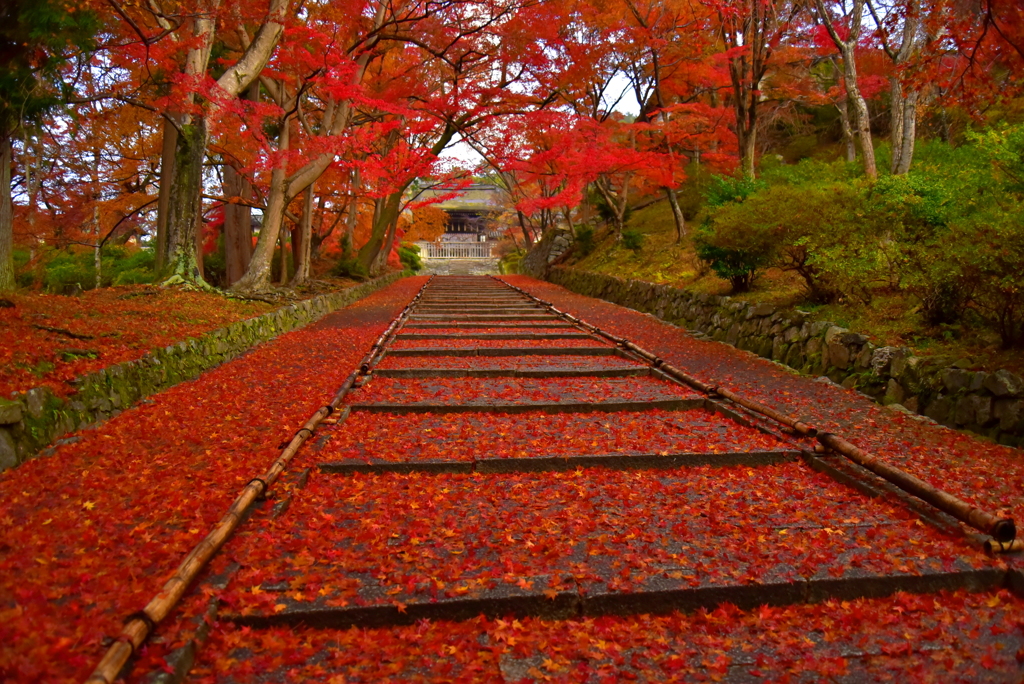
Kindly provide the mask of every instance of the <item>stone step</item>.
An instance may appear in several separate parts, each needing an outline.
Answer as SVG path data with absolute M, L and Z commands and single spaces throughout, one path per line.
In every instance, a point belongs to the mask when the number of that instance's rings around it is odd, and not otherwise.
M 895 503 L 872 499 L 790 461 L 758 468 L 700 468 L 509 473 L 454 473 L 437 480 L 416 472 L 341 478 L 318 474 L 291 506 L 282 536 L 258 529 L 259 538 L 236 552 L 242 568 L 233 584 L 231 620 L 254 626 L 302 623 L 319 627 L 374 626 L 411 623 L 424 619 L 465 620 L 477 615 L 564 618 L 706 610 L 728 603 L 741 608 L 887 596 L 898 592 L 931 593 L 943 590 L 992 590 L 1006 585 L 1009 571 L 966 543 L 960 528 L 936 529 Z
M 464 621 L 483 616 L 491 619 L 536 617 L 552 620 L 580 619 L 647 614 L 657 615 L 677 611 L 691 613 L 702 610 L 711 611 L 726 603 L 745 611 L 764 606 L 780 606 L 885 597 L 899 593 L 924 594 L 965 589 L 972 592 L 997 590 L 1006 584 L 1008 571 L 995 568 L 960 572 L 929 572 L 916 575 L 871 576 L 838 580 L 814 579 L 801 582 L 779 582 L 745 586 L 739 585 L 686 588 L 669 582 L 639 591 L 625 592 L 590 592 L 585 589 L 535 591 L 503 588 L 486 592 L 478 598 L 437 598 L 430 596 L 389 601 L 383 596 L 376 602 L 367 602 L 363 605 L 329 606 L 310 601 L 291 601 L 285 593 L 279 601 L 286 607 L 276 612 L 233 613 L 221 614 L 221 620 L 253 628 L 265 628 L 286 625 L 341 629 L 413 625 L 424 620 Z
M 589 369 L 574 367 L 539 369 L 441 369 L 422 367 L 424 368 L 374 369 L 374 375 L 385 378 L 520 378 L 593 377 L 613 378 L 650 376 L 651 370 L 645 367 L 631 368 L 595 368 Z
M 478 458 L 471 461 L 447 460 L 424 460 L 401 462 L 349 459 L 318 463 L 322 473 L 344 475 L 360 473 L 408 473 L 417 472 L 437 474 L 442 473 L 511 473 L 575 471 L 580 468 L 603 468 L 619 470 L 643 470 L 706 467 L 764 467 L 795 461 L 801 456 L 799 451 L 752 451 L 740 452 L 653 454 L 630 455 L 618 454 L 577 455 L 562 457 L 536 457 Z
M 549 356 L 617 356 L 624 357 L 624 353 L 614 347 L 609 346 L 603 347 L 596 346 L 592 347 L 461 347 L 424 347 L 399 349 L 389 348 L 386 355 L 399 357 L 418 356 L 431 356 L 442 357 L 446 356 L 461 357 L 471 356 L 492 357 L 524 356 L 528 355 Z
M 545 321 L 562 320 L 558 317 L 553 315 L 517 315 L 511 314 L 507 315 L 499 314 L 488 315 L 460 314 L 455 315 L 451 314 L 440 315 L 436 314 L 422 314 L 414 313 L 410 315 L 409 320 L 427 321 L 428 320 L 444 320 L 472 322 L 495 321 L 493 322 L 510 321 Z
M 395 336 L 395 340 L 404 340 L 454 339 L 465 340 L 473 339 L 486 340 L 544 340 L 567 339 L 593 339 L 591 335 L 579 332 L 559 333 L 490 333 L 469 332 L 465 333 L 400 333 Z
M 705 399 L 688 399 L 614 400 L 605 401 L 585 402 L 562 401 L 558 402 L 544 401 L 466 401 L 458 404 L 454 403 L 424 401 L 404 404 L 391 402 L 359 402 L 348 404 L 352 411 L 395 413 L 478 413 L 482 412 L 503 413 L 522 413 L 534 411 L 549 413 L 582 413 L 600 411 L 609 412 L 641 411 L 654 409 L 675 410 L 685 410 L 705 407 Z

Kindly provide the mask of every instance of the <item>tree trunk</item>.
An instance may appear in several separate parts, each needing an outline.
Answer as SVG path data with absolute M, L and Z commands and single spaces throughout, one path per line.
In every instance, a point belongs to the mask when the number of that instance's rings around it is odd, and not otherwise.
M 912 161 L 916 135 L 916 111 L 919 94 L 915 91 L 905 95 L 899 77 L 895 76 L 891 78 L 891 142 L 892 152 L 891 173 L 898 175 L 908 173 Z
M 378 275 L 381 268 L 381 262 L 378 258 L 388 239 L 392 223 L 397 221 L 401 204 L 402 196 L 408 184 L 406 184 L 386 198 L 386 202 L 376 210 L 370 240 L 358 251 L 357 260 L 370 276 Z M 388 254 L 384 254 L 384 264 Z
M 354 237 L 355 229 L 358 218 L 358 204 L 357 197 L 353 194 L 348 206 L 346 220 L 346 225 L 344 235 L 342 239 L 342 258 L 347 259 L 351 258 L 354 250 Z
M 916 138 L 916 131 L 917 105 L 919 93 L 913 91 L 903 100 L 902 130 L 898 164 L 894 163 L 893 174 L 906 174 L 909 170 L 912 162 Z
M 167 231 L 169 204 L 174 176 L 174 163 L 178 132 L 172 122 L 165 116 L 163 120 L 163 135 L 157 221 L 155 240 L 155 264 L 156 272 L 161 272 L 166 265 L 168 246 Z
M 679 205 L 676 190 L 671 188 L 666 188 L 665 192 L 672 211 L 676 232 L 676 243 L 680 245 L 686 234 L 685 225 L 685 218 Z
M 293 257 L 295 264 L 295 273 L 291 283 L 293 287 L 304 283 L 309 277 L 311 252 L 314 197 L 314 188 L 312 184 L 306 188 L 304 197 L 303 212 L 297 232 L 293 232 Z
M 252 252 L 251 208 L 247 205 L 228 203 L 224 204 L 224 242 L 226 267 L 225 286 L 230 286 L 240 280 L 248 267 Z M 244 200 L 251 199 L 251 183 L 230 164 L 225 164 L 223 168 L 224 178 L 223 193 L 226 198 L 238 197 Z
M 279 231 L 279 284 L 282 288 L 288 283 L 288 252 L 286 242 L 287 231 Z
M 286 194 L 286 161 L 283 154 L 272 172 L 267 207 L 263 214 L 263 221 L 255 249 L 250 260 L 249 266 L 244 276 L 231 287 L 234 292 L 258 292 L 267 290 L 271 287 L 272 260 L 281 229 L 288 201 Z M 283 152 L 289 148 L 290 120 L 286 119 L 281 127 L 278 146 L 279 151 Z
M 9 292 L 14 290 L 16 284 L 14 271 L 13 250 L 13 212 L 11 179 L 12 155 L 12 138 L 9 132 L 0 132 L 0 292 Z
M 524 213 L 517 209 L 517 215 L 520 227 L 523 235 L 527 251 L 533 247 L 534 242 L 532 234 L 526 223 Z
M 843 97 L 836 106 L 839 112 L 842 135 L 845 152 L 845 157 L 847 162 L 852 162 L 856 161 L 856 144 L 855 137 L 850 120 L 847 98 Z
M 616 238 L 620 240 L 624 229 L 625 215 L 627 207 L 629 179 L 627 175 L 623 182 L 623 191 L 621 197 L 615 194 L 612 190 L 608 181 L 602 178 L 595 181 L 595 185 L 609 207 L 613 214 L 613 220 L 616 231 Z
M 907 173 L 911 165 L 916 137 L 916 109 L 920 92 L 914 90 L 906 94 L 901 80 L 905 66 L 910 62 L 918 51 L 921 40 L 920 30 L 921 26 L 920 7 L 917 0 L 911 0 L 907 3 L 906 12 L 903 21 L 901 41 L 898 50 L 894 50 L 886 41 L 882 44 L 893 62 L 894 74 L 890 79 L 891 109 L 891 137 L 892 157 L 891 172 L 898 175 Z
M 865 6 L 865 0 L 853 0 L 848 15 L 848 30 L 845 36 L 841 37 L 836 29 L 835 21 L 822 0 L 814 0 L 818 15 L 843 59 L 843 76 L 847 94 L 847 100 L 853 107 L 853 120 L 862 154 L 865 174 L 870 179 L 877 179 L 877 169 L 870 126 L 870 117 L 866 101 L 860 90 L 857 77 L 857 68 L 855 52 L 859 39 Z
M 97 204 L 94 204 L 92 221 L 95 237 L 94 253 L 95 289 L 100 290 L 102 283 L 102 270 L 101 247 L 101 232 L 99 214 L 99 208 Z
M 857 136 L 861 150 L 865 174 L 870 179 L 877 179 L 877 168 L 870 125 L 870 116 L 866 101 L 860 91 L 857 81 L 857 71 L 854 52 L 854 44 L 843 49 L 844 76 L 848 99 L 852 99 Z
M 756 132 L 756 127 L 752 124 L 744 133 L 741 150 L 742 158 L 742 167 L 744 175 L 751 179 L 755 177 Z M 752 119 L 755 110 L 751 109 L 751 113 Z
M 205 117 L 219 107 L 214 99 L 205 113 L 198 113 L 183 121 L 176 144 L 173 179 L 167 215 L 168 261 L 165 271 L 186 281 L 204 287 L 208 287 L 202 278 L 198 263 L 195 235 L 200 217 L 203 163 L 208 139 Z M 268 62 L 284 30 L 283 22 L 288 13 L 288 0 L 270 0 L 267 14 L 240 58 L 217 79 L 217 86 L 226 95 L 236 97 L 249 88 Z M 201 13 L 196 14 L 192 22 L 192 33 L 196 43 L 186 54 L 184 72 L 185 77 L 201 79 L 206 76 L 216 30 L 216 13 L 221 0 L 210 0 Z M 185 106 L 194 104 L 193 97 L 189 94 Z
M 381 249 L 375 258 L 369 269 L 370 274 L 375 276 L 383 274 L 387 268 L 387 262 L 393 248 L 397 233 L 398 217 L 396 214 L 394 221 L 390 225 L 385 239 Z
M 169 201 L 167 226 L 168 248 L 168 262 L 165 269 L 166 274 L 179 277 L 185 281 L 205 286 L 198 266 L 197 243 L 197 228 L 201 220 L 201 197 L 203 166 L 207 140 L 205 121 L 202 117 L 195 117 L 191 123 L 183 125 L 177 139 L 172 176 L 174 180 Z

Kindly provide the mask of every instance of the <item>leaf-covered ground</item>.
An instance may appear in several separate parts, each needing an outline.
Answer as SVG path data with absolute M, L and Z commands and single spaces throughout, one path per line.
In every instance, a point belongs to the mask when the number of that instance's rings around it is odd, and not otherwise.
M 388 681 L 419 682 L 549 682 L 572 683 L 708 681 L 777 682 L 1017 682 L 1020 671 L 1019 635 L 1024 626 L 1024 605 L 1007 591 L 974 594 L 960 591 L 921 596 L 905 594 L 879 599 L 863 599 L 740 611 L 727 605 L 711 611 L 556 621 L 536 619 L 475 619 L 461 623 L 427 622 L 408 627 L 336 630 L 277 628 L 262 630 L 219 630 L 206 648 L 193 680 L 205 684 L 294 681 L 370 683 Z
M 662 472 L 594 469 L 563 473 L 447 475 L 316 476 L 285 516 L 242 532 L 234 559 L 243 566 L 224 599 L 233 613 L 271 615 L 293 609 L 425 603 L 447 598 L 505 597 L 509 592 L 601 594 L 719 588 L 747 585 L 764 587 L 766 597 L 774 585 L 843 578 L 927 575 L 992 567 L 980 547 L 970 548 L 959 534 L 947 534 L 925 525 L 903 507 L 872 500 L 796 462 L 766 468 L 685 468 Z
M 706 382 L 712 382 L 790 414 L 803 417 L 821 429 L 835 432 L 861 447 L 939 487 L 985 509 L 1010 515 L 1024 528 L 1024 459 L 1022 451 L 985 442 L 965 433 L 925 424 L 897 411 L 881 407 L 853 391 L 817 382 L 787 371 L 753 355 L 722 344 L 692 338 L 684 330 L 639 313 L 603 301 L 577 295 L 555 285 L 521 276 L 508 276 L 503 279 L 615 335 L 622 336 L 659 355 L 677 367 Z
M 559 413 L 398 413 L 359 410 L 360 402 L 582 401 L 597 404 L 614 397 L 699 396 L 657 378 L 594 378 L 375 378 L 347 398 L 354 411 L 307 443 L 290 470 L 212 564 L 206 575 L 141 652 L 130 681 L 142 681 L 192 635 L 213 601 L 220 609 L 193 675 L 202 682 L 301 681 L 358 682 L 388 681 L 603 682 L 624 681 L 1019 681 L 1024 671 L 1024 601 L 992 584 L 1017 560 L 989 557 L 954 524 L 930 525 L 898 498 L 871 498 L 796 461 L 768 461 L 755 466 L 708 467 L 700 454 L 791 450 L 793 445 L 703 409 Z M 187 550 L 223 512 L 240 487 L 276 457 L 277 447 L 331 393 L 423 280 L 406 280 L 308 329 L 288 335 L 125 414 L 56 452 L 64 468 L 56 474 L 39 460 L 0 478 L 0 675 L 17 682 L 81 679 L 102 652 L 102 636 L 117 633 L 117 619 L 141 607 Z M 814 420 L 883 455 L 896 442 L 902 463 L 931 446 L 948 467 L 954 451 L 966 462 L 971 445 L 989 459 L 991 447 L 918 425 L 890 424 L 857 396 L 801 379 L 725 346 L 700 343 L 654 319 L 526 279 L 514 280 L 592 322 L 645 346 L 689 371 Z M 576 468 L 561 472 L 328 474 L 316 466 L 330 460 L 399 463 L 661 453 L 688 453 L 695 463 L 670 469 Z M 453 356 L 386 356 L 381 369 L 415 362 L 457 369 L 462 361 L 529 364 L 534 358 L 460 356 L 464 349 L 438 346 Z M 253 626 L 313 616 L 342 623 L 408 625 L 344 629 Z M 553 347 L 536 362 L 597 368 L 615 357 L 574 355 Z M 452 609 L 464 622 L 413 620 Z M 983 483 L 960 483 L 974 495 L 1002 474 L 994 470 Z M 920 592 L 868 599 L 897 586 Z M 937 589 L 973 585 L 979 593 Z
M 718 453 L 748 451 L 778 451 L 790 448 L 775 438 L 731 422 L 713 419 L 703 410 L 667 411 L 654 409 L 646 412 L 549 414 L 538 412 L 515 414 L 424 414 L 354 413 L 337 429 L 330 431 L 326 445 L 303 459 L 309 465 L 324 461 L 351 459 L 399 462 L 422 460 L 471 460 L 478 457 L 507 458 L 567 457 L 591 454 L 631 454 Z
M 400 404 L 411 405 L 437 402 L 448 405 L 457 405 L 471 402 L 528 405 L 538 403 L 627 402 L 644 402 L 666 400 L 697 400 L 701 395 L 672 383 L 649 377 L 628 378 L 536 378 L 524 379 L 502 378 L 444 378 L 410 379 L 378 378 L 348 396 L 345 401 L 350 404 Z
M 146 286 L 126 286 L 87 291 L 80 296 L 17 293 L 9 297 L 16 306 L 0 309 L 0 397 L 40 386 L 50 387 L 60 397 L 75 391 L 69 382 L 77 377 L 117 363 L 139 358 L 147 352 L 273 310 L 269 304 L 226 299 L 213 294 L 167 290 Z
M 438 357 L 414 356 L 387 356 L 376 368 L 380 370 L 420 369 L 427 368 L 441 370 L 538 370 L 561 369 L 567 370 L 578 369 L 604 370 L 609 369 L 644 369 L 648 367 L 635 361 L 615 356 L 535 356 L 476 357 Z
M 406 339 L 396 340 L 393 345 L 394 349 L 471 349 L 476 348 L 493 349 L 526 348 L 547 348 L 608 347 L 613 346 L 601 340 L 583 338 L 571 339 L 553 339 L 492 340 L 468 337 L 464 339 L 437 339 L 415 340 Z
M 290 437 L 315 409 L 328 401 L 380 333 L 423 284 L 424 278 L 411 278 L 329 316 L 318 323 L 261 345 L 242 357 L 157 395 L 95 429 L 77 433 L 78 441 L 58 447 L 54 456 L 36 459 L 0 476 L 0 680 L 23 682 L 84 680 L 103 652 L 103 638 L 119 633 L 121 620 L 144 605 L 156 593 L 184 555 L 222 515 L 245 483 L 261 474 L 279 454 L 278 444 Z

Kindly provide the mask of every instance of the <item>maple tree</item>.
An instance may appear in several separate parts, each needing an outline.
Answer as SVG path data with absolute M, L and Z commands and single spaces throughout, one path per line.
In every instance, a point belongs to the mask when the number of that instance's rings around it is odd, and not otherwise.
M 438 156 L 456 140 L 466 140 L 479 152 L 508 193 L 519 229 L 528 245 L 555 224 L 590 225 L 596 206 L 620 233 L 628 205 L 661 194 L 668 202 L 680 241 L 687 230 L 677 192 L 688 183 L 687 167 L 708 164 L 718 173 L 738 166 L 752 176 L 759 153 L 776 143 L 764 133 L 779 121 L 795 121 L 795 106 L 836 105 L 847 146 L 858 140 L 867 176 L 872 176 L 873 133 L 864 106 L 887 107 L 894 174 L 910 169 L 918 119 L 928 108 L 975 102 L 991 93 L 1010 98 L 1020 41 L 1019 21 L 998 1 L 971 10 L 940 0 L 865 0 L 854 5 L 741 0 L 622 0 L 554 5 L 517 0 L 382 3 L 370 0 L 304 4 L 299 12 L 286 0 L 260 4 L 199 0 L 145 4 L 99 3 L 69 15 L 97 36 L 95 56 L 46 68 L 82 75 L 64 95 L 70 114 L 58 116 L 38 107 L 35 126 L 12 140 L 12 165 L 24 172 L 3 186 L 21 187 L 10 215 L 15 243 L 32 246 L 81 244 L 95 249 L 132 231 L 155 251 L 157 268 L 188 281 L 202 281 L 202 242 L 224 253 L 224 284 L 244 293 L 268 288 L 273 256 L 291 251 L 292 284 L 308 279 L 312 260 L 336 228 L 345 246 L 333 258 L 353 259 L 358 273 L 378 274 L 394 256 L 407 189 L 416 178 L 456 178 L 464 171 L 442 168 Z M 45 82 L 44 56 L 69 44 L 56 39 L 27 66 Z M 82 150 L 82 163 L 57 164 L 63 149 Z M 201 224 L 212 224 L 223 239 L 217 242 Z M 616 110 L 632 106 L 637 114 L 626 117 Z
M 73 70 L 86 60 L 96 26 L 94 16 L 87 10 L 78 10 L 58 0 L 44 0 L 39 2 L 22 1 L 6 3 L 0 12 L 0 129 L 0 292 L 13 290 L 15 286 L 13 255 L 14 209 L 12 205 L 12 164 L 14 138 L 27 126 L 35 122 L 67 96 L 60 89 L 61 69 Z

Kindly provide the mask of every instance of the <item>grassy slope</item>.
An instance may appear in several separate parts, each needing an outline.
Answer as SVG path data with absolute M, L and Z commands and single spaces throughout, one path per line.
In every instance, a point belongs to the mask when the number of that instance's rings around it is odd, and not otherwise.
M 899 293 L 877 292 L 870 306 L 848 300 L 826 305 L 818 305 L 807 302 L 801 280 L 796 274 L 770 269 L 757 279 L 753 291 L 737 296 L 744 300 L 769 303 L 811 311 L 818 319 L 831 321 L 870 336 L 875 344 L 911 347 L 916 354 L 940 357 L 951 364 L 955 362 L 974 370 L 1004 368 L 1024 375 L 1024 356 L 1020 352 L 999 349 L 998 337 L 990 331 L 964 325 L 928 328 L 917 313 L 917 302 Z M 730 295 L 730 284 L 701 266 L 695 254 L 690 231 L 681 244 L 676 244 L 674 226 L 669 208 L 663 201 L 634 212 L 627 226 L 644 234 L 643 248 L 637 253 L 617 245 L 608 230 L 598 229 L 595 251 L 583 259 L 570 258 L 566 265 L 600 273 L 672 285 L 710 294 Z M 688 228 L 695 228 L 698 222 L 692 222 Z

